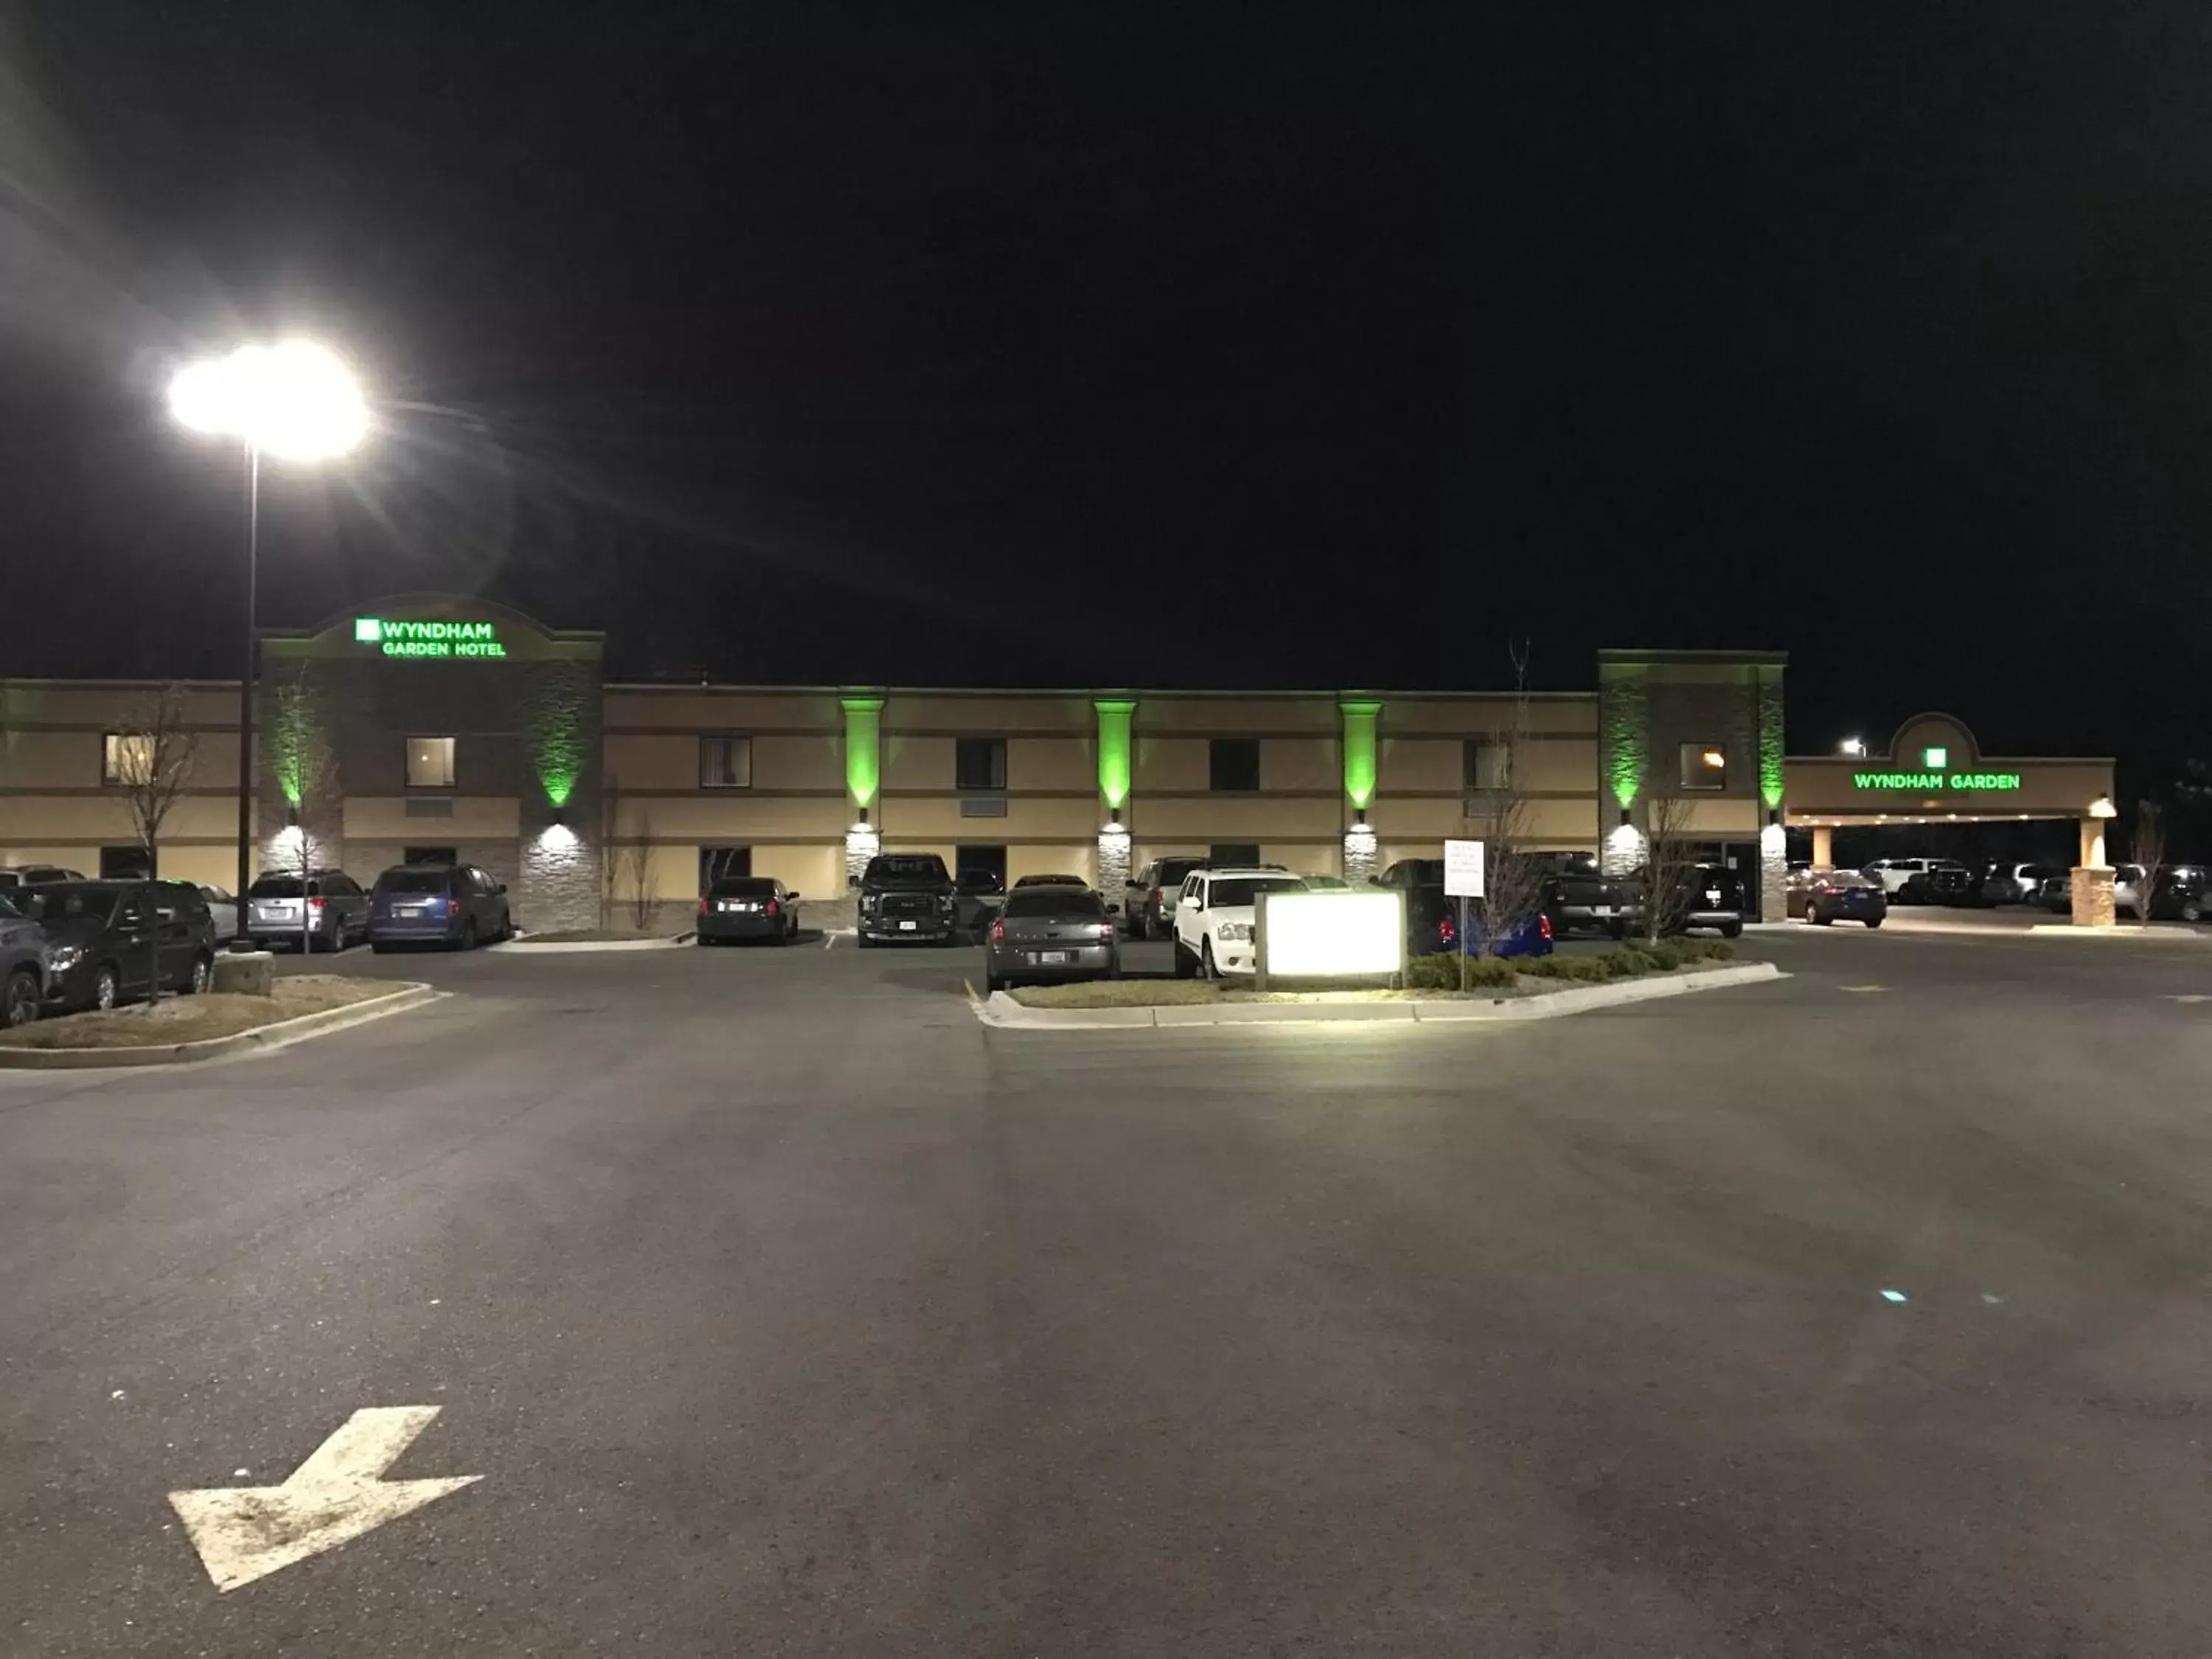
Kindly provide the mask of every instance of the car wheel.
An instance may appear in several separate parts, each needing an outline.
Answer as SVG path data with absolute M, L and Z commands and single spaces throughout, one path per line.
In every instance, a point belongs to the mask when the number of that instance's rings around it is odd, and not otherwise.
M 109 1010 L 116 1006 L 119 998 L 119 981 L 116 970 L 111 966 L 103 964 L 96 971 L 94 982 L 93 1007 L 101 1010 Z
M 793 932 L 787 925 L 780 928 L 773 941 L 780 947 L 787 946 L 792 942 Z
M 186 984 L 183 988 L 185 994 L 204 994 L 209 990 L 212 978 L 212 961 L 210 957 L 204 953 L 193 958 Z
M 1176 978 L 1187 980 L 1193 977 L 1195 970 L 1195 962 L 1178 939 L 1174 945 L 1174 970 Z
M 1209 939 L 1202 939 L 1200 947 L 1200 977 L 1209 981 L 1218 979 L 1219 975 Z
M 478 940 L 477 927 L 474 917 L 465 919 L 459 942 L 459 949 L 464 951 L 472 951 L 477 946 Z
M 30 1024 L 37 1018 L 40 1010 L 40 988 L 35 975 L 27 968 L 18 969 L 9 976 L 3 991 L 0 991 L 0 1027 L 12 1029 Z
M 1816 909 L 1808 909 L 1807 919 L 1815 927 L 1826 927 L 1832 925 L 1834 916 L 1822 914 Z
M 986 971 L 986 995 L 995 994 L 1006 988 L 1007 981 L 1001 976 L 994 972 Z
M 2184 902 L 2179 908 L 2179 917 L 2185 921 L 2194 923 L 2202 920 L 2203 912 L 2201 904 L 2194 898 Z
M 1864 925 L 1869 930 L 1878 929 L 1882 924 L 1882 918 L 1877 917 L 1865 918 Z
M 1740 937 L 1742 931 L 1743 924 L 1740 919 L 1725 921 L 1720 927 L 1718 931 L 1723 938 L 1731 939 Z

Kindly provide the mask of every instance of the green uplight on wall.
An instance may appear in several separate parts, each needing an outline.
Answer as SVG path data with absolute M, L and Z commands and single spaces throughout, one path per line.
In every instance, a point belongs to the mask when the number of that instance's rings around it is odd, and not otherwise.
M 532 701 L 528 738 L 532 763 L 550 807 L 557 812 L 567 806 L 584 773 L 589 747 L 582 705 L 584 691 L 578 684 L 549 684 L 540 687 Z
M 1763 673 L 1759 688 L 1759 727 L 1760 792 L 1765 804 L 1771 811 L 1781 808 L 1784 793 L 1784 732 L 1781 678 L 1778 669 Z
M 1370 804 L 1377 782 L 1376 722 L 1382 706 L 1381 702 L 1346 701 L 1339 703 L 1343 720 L 1344 781 L 1346 794 L 1353 806 L 1363 811 Z
M 854 802 L 864 810 L 874 802 L 880 781 L 879 717 L 884 701 L 879 697 L 846 697 L 840 700 L 845 714 L 846 763 L 848 790 Z
M 1098 781 L 1100 792 L 1110 809 L 1118 812 L 1128 796 L 1132 780 L 1131 720 L 1136 704 L 1133 701 L 1097 700 L 1094 704 L 1098 721 Z

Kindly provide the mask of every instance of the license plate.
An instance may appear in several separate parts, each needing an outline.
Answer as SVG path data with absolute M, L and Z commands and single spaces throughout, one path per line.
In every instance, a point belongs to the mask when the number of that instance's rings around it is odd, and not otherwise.
M 914 921 L 901 921 L 899 926 L 900 931 L 915 931 L 918 924 Z
M 1072 958 L 1072 953 L 1065 951 L 1045 951 L 1036 953 L 1038 965 L 1064 965 L 1069 963 Z
M 421 905 L 397 907 L 396 913 L 399 917 L 405 919 L 418 919 L 426 913 L 427 907 Z

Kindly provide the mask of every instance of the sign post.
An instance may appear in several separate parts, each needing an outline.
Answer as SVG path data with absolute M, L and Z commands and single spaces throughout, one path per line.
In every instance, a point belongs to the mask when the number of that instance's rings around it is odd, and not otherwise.
M 1474 840 L 1447 840 L 1444 843 L 1444 890 L 1447 897 L 1458 899 L 1458 942 L 1460 990 L 1463 995 L 1468 988 L 1468 898 L 1484 896 L 1484 842 Z

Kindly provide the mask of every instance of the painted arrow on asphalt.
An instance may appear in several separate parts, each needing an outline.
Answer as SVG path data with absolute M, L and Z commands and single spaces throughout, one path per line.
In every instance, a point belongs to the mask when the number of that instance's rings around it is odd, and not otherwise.
M 434 1406 L 358 1409 L 280 1486 L 191 1490 L 169 1493 L 169 1498 L 218 1591 L 227 1592 L 346 1542 L 404 1514 L 474 1483 L 480 1476 L 385 1481 L 381 1474 L 433 1421 L 441 1408 Z

